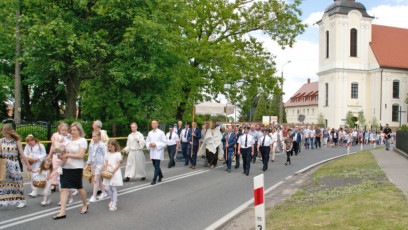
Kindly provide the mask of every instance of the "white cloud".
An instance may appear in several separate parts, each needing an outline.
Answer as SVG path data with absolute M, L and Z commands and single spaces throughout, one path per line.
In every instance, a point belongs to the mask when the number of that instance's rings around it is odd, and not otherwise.
M 405 1 L 407 5 L 393 6 L 385 5 L 381 5 L 370 10 L 368 10 L 368 14 L 375 17 L 374 21 L 373 19 L 373 24 L 389 26 L 396 27 L 404 28 L 408 28 L 408 1 Z
M 310 14 L 308 18 L 302 22 L 306 24 L 309 26 L 314 26 L 318 27 L 315 23 L 320 20 L 322 19 L 324 12 L 315 12 L 311 14 Z

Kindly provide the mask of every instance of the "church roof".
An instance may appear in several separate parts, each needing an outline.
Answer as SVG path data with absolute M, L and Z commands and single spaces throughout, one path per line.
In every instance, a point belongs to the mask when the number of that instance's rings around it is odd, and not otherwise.
M 397 68 L 408 69 L 408 29 L 376 25 L 372 25 L 372 40 L 370 44 L 372 50 L 378 62 L 381 67 Z
M 316 96 L 318 95 L 318 82 L 310 82 L 310 79 L 308 79 L 308 82 L 301 87 L 284 105 L 285 109 L 286 107 L 305 106 L 314 105 L 318 105 L 318 100 L 316 100 Z M 303 96 L 306 96 L 305 101 L 303 101 Z M 312 100 L 309 100 L 309 96 L 312 96 Z M 296 98 L 298 98 L 298 100 L 296 103 Z
M 329 16 L 336 14 L 341 14 L 346 15 L 352 10 L 359 10 L 363 17 L 368 17 L 373 18 L 367 14 L 366 9 L 364 5 L 358 2 L 355 2 L 355 0 L 334 0 L 334 2 L 325 9 L 325 13 L 328 13 Z

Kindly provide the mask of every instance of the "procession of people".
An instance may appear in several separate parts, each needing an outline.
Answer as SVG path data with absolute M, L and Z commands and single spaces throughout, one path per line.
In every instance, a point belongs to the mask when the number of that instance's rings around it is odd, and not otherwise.
M 102 129 L 102 122 L 96 121 L 92 124 L 93 131 L 89 148 L 81 123 L 75 122 L 69 125 L 61 121 L 58 127 L 58 132 L 51 137 L 52 142 L 48 156 L 44 146 L 32 134 L 26 137 L 26 145 L 23 150 L 21 139 L 11 126 L 6 124 L 2 126 L 1 153 L 2 159 L 6 159 L 7 170 L 0 181 L 0 206 L 6 206 L 15 205 L 19 208 L 25 207 L 26 203 L 23 190 L 23 162 L 30 173 L 31 187 L 30 197 L 45 195 L 41 205 L 45 206 L 51 203 L 50 195 L 52 191 L 60 190 L 59 200 L 60 212 L 52 218 L 56 220 L 66 218 L 66 205 L 72 203 L 75 193 L 79 194 L 82 202 L 81 215 L 88 212 L 88 202 L 92 203 L 105 198 L 110 198 L 108 209 L 112 211 L 117 210 L 117 186 L 135 179 L 146 180 L 147 175 L 145 150 L 149 151 L 149 156 L 154 168 L 154 175 L 150 183 L 152 185 L 162 182 L 164 175 L 160 165 L 165 158 L 164 152 L 167 147 L 169 161 L 166 167 L 171 168 L 176 166 L 177 154 L 180 149 L 184 166 L 189 166 L 192 170 L 196 169 L 198 159 L 203 158 L 203 167 L 215 168 L 220 160 L 226 165 L 225 171 L 231 173 L 234 161 L 236 170 L 242 165 L 242 171 L 246 176 L 250 175 L 251 167 L 258 158 L 262 163 L 262 171 L 270 170 L 270 164 L 274 164 L 276 153 L 281 152 L 285 153 L 286 157 L 285 166 L 293 164 L 293 157 L 297 156 L 305 149 L 313 149 L 363 144 L 385 144 L 388 151 L 391 143 L 395 143 L 395 133 L 387 126 L 380 132 L 369 130 L 346 128 L 333 129 L 314 126 L 277 125 L 273 124 L 269 125 L 244 123 L 240 125 L 228 124 L 218 124 L 213 121 L 206 123 L 199 129 L 196 122 L 179 122 L 169 125 L 167 134 L 159 129 L 159 123 L 156 119 L 151 122 L 152 129 L 146 137 L 139 131 L 136 121 L 130 124 L 131 133 L 128 135 L 125 147 L 121 149 L 115 139 L 109 139 L 106 131 Z M 93 183 L 92 195 L 88 201 L 83 187 L 83 179 L 87 169 L 91 175 L 89 181 Z M 120 169 L 123 159 L 122 153 L 128 155 L 123 177 Z M 87 152 L 88 156 L 85 164 L 84 158 Z

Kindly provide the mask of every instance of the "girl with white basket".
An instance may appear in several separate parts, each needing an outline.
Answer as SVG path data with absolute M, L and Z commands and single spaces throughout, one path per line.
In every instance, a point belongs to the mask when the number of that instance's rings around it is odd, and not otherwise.
M 39 143 L 39 142 L 34 136 L 30 134 L 25 139 L 25 140 L 27 144 L 24 149 L 24 153 L 27 159 L 31 165 L 32 170 L 34 170 L 30 173 L 31 181 L 31 186 L 32 192 L 28 195 L 31 197 L 35 197 L 37 196 L 37 192 L 36 188 L 33 184 L 33 181 L 38 174 L 38 172 L 36 172 L 40 167 L 41 163 L 43 162 L 46 157 L 46 150 L 43 144 Z
M 117 186 L 123 186 L 122 175 L 120 168 L 122 157 L 120 152 L 120 148 L 117 141 L 111 138 L 108 143 L 108 151 L 105 157 L 105 162 L 101 176 L 104 178 L 103 183 L 106 192 L 109 196 L 111 198 L 111 202 L 109 204 L 109 211 L 113 211 L 117 210 Z
M 39 168 L 32 172 L 37 174 L 36 175 L 33 179 L 33 186 L 37 188 L 37 193 L 40 194 L 42 193 L 44 196 L 44 198 L 40 205 L 44 206 L 49 205 L 51 201 L 50 197 L 51 193 L 51 182 L 50 177 L 51 179 L 52 160 L 48 158 L 47 157 L 41 164 Z M 54 172 L 52 173 L 56 173 L 58 172 Z

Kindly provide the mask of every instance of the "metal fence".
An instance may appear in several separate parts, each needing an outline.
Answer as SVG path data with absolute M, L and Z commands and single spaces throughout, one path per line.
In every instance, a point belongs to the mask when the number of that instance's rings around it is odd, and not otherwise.
M 400 150 L 405 151 L 403 152 L 408 153 L 408 131 L 397 131 L 396 140 L 396 147 Z

